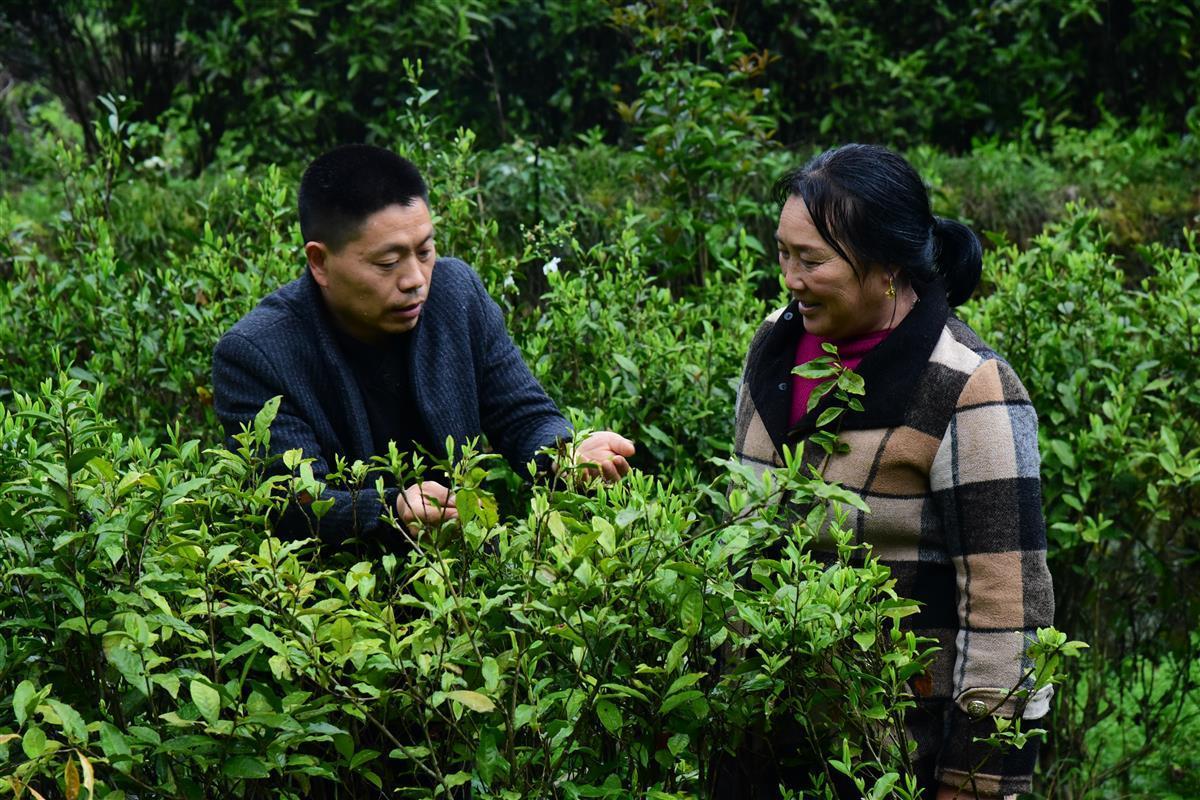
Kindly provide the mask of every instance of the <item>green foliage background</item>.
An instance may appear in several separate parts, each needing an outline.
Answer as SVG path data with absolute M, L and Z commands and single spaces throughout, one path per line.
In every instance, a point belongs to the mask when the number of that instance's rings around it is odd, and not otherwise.
M 904 796 L 905 755 L 893 739 L 921 644 L 890 633 L 887 620 L 908 613 L 877 564 L 813 565 L 772 502 L 784 488 L 820 507 L 835 489 L 791 473 L 759 486 L 728 463 L 733 397 L 751 331 L 783 298 L 773 262 L 770 182 L 817 150 L 852 139 L 900 146 L 930 183 L 937 212 L 964 219 L 989 239 L 982 291 L 961 312 L 1024 378 L 1040 416 L 1045 500 L 1061 630 L 1091 646 L 1064 668 L 1036 792 L 1045 797 L 1188 797 L 1200 792 L 1196 652 L 1200 380 L 1200 302 L 1197 11 L 1191 3 L 1013 0 L 962 11 L 955 4 L 652 2 L 498 0 L 273 4 L 74 1 L 0 6 L 0 550 L 0 792 L 96 797 L 353 796 L 404 786 L 407 797 L 471 791 L 477 796 L 703 796 L 710 757 L 744 730 L 797 719 L 876 797 Z M 251 448 L 266 429 L 248 431 L 242 453 L 224 452 L 211 408 L 210 351 L 223 330 L 301 268 L 294 190 L 303 163 L 324 147 L 355 139 L 396 148 L 428 173 L 441 249 L 478 268 L 539 380 L 582 427 L 614 427 L 639 442 L 639 477 L 594 495 L 531 489 L 487 458 L 461 464 L 455 478 L 483 509 L 453 537 L 398 557 L 316 561 L 311 550 L 271 539 L 267 511 L 321 486 L 297 454 L 292 481 L 269 480 Z M 368 484 L 371 468 L 413 472 L 412 463 L 347 466 L 347 479 Z M 1066 640 L 1046 641 L 1053 661 Z

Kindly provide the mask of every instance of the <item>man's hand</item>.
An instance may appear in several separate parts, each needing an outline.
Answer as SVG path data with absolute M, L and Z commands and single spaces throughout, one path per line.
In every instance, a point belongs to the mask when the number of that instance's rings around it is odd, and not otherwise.
M 425 481 L 407 487 L 396 497 L 396 512 L 398 517 L 415 536 L 425 525 L 436 525 L 446 520 L 458 518 L 454 496 L 447 487 L 435 481 Z
M 590 480 L 598 475 L 608 482 L 615 482 L 631 470 L 626 458 L 635 454 L 635 446 L 631 441 L 613 432 L 601 431 L 593 434 L 579 444 L 575 451 L 574 458 L 575 466 L 583 468 L 583 477 Z

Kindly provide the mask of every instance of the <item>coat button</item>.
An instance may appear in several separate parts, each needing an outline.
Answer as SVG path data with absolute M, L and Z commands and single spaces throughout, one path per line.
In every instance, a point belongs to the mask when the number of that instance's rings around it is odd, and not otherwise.
M 984 701 L 978 700 L 972 700 L 967 705 L 967 713 L 970 718 L 978 720 L 988 715 L 989 710 L 987 705 Z
M 787 387 L 787 383 L 786 382 L 782 382 L 778 384 L 778 390 L 781 391 L 786 391 Z
M 793 313 L 791 312 L 785 312 L 783 316 L 784 320 L 786 321 L 790 321 L 793 317 Z

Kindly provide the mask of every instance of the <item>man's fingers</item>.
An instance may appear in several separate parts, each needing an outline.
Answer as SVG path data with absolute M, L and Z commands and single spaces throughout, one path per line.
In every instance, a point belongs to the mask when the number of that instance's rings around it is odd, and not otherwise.
M 444 487 L 439 486 L 440 491 L 424 491 L 422 495 L 426 502 L 437 508 L 454 508 L 456 505 L 455 495 L 451 493 Z
M 435 522 L 456 517 L 455 495 L 446 487 L 435 481 L 425 481 L 425 482 L 407 487 L 400 493 L 397 503 L 401 517 L 407 521 L 418 521 Z
M 609 444 L 611 450 L 620 456 L 628 457 L 636 454 L 636 447 L 632 441 L 612 432 Z
M 585 480 L 590 480 L 596 477 L 600 477 L 607 482 L 616 482 L 631 471 L 631 467 L 626 459 L 619 455 L 610 454 L 598 460 L 581 461 L 576 465 L 582 470 L 582 475 Z
M 629 472 L 630 468 L 628 462 L 621 455 L 617 455 L 600 464 L 600 469 L 605 480 L 611 482 L 616 481 Z

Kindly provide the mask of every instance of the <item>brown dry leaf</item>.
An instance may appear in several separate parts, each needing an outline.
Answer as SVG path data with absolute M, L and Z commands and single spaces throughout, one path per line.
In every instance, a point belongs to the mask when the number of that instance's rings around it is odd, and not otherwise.
M 93 800 L 95 793 L 95 778 L 93 766 L 88 758 L 81 752 L 78 755 L 82 773 L 83 785 L 88 791 L 88 800 Z
M 65 788 L 65 792 L 67 800 L 76 800 L 79 794 L 80 786 L 80 778 L 78 768 L 76 767 L 74 759 L 68 756 L 63 773 Z

